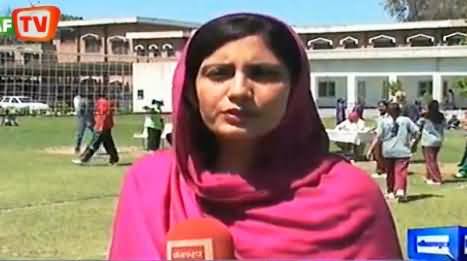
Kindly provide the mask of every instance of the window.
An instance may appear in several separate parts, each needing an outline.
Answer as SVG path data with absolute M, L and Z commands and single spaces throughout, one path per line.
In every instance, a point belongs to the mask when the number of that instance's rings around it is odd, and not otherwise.
M 19 103 L 17 99 L 16 98 L 12 98 L 11 102 L 14 103 Z
M 335 97 L 335 82 L 333 81 L 320 81 L 318 87 L 318 93 L 319 97 Z
M 134 48 L 137 55 L 138 56 L 144 56 L 145 54 L 145 47 L 143 45 L 139 44 L 134 47 Z
M 113 54 L 122 55 L 128 54 L 128 49 L 129 47 L 128 42 L 121 40 L 113 40 L 112 42 L 111 40 L 111 44 L 112 52 Z
M 162 48 L 163 48 L 164 53 L 165 57 L 170 57 L 175 56 L 175 52 L 173 46 L 174 45 L 168 44 L 164 44 Z
M 465 44 L 465 40 L 467 36 L 467 34 L 460 32 L 456 32 L 451 34 L 450 34 L 443 37 L 443 39 L 447 44 L 449 46 L 457 45 L 461 45 Z
M 24 53 L 23 57 L 24 59 L 24 63 L 27 64 L 37 62 L 39 61 L 39 54 L 29 53 Z
M 14 62 L 15 60 L 14 52 L 0 52 L 0 64 L 6 63 L 9 62 Z
M 60 40 L 61 42 L 65 42 L 74 41 L 75 40 L 75 36 L 74 32 L 70 30 L 65 30 L 65 29 L 60 31 Z
M 326 38 L 319 37 L 312 40 L 309 40 L 307 43 L 308 48 L 315 49 L 313 50 L 320 49 L 332 49 L 333 47 L 333 41 Z
M 358 48 L 358 44 L 359 40 L 357 38 L 350 36 L 348 36 L 340 40 L 340 45 L 342 45 L 345 49 L 349 49 Z
M 29 97 L 23 97 L 18 99 L 23 103 L 28 103 L 32 102 L 31 98 Z
M 143 100 L 144 98 L 144 90 L 137 90 L 137 99 L 139 100 Z
M 418 84 L 418 97 L 422 97 L 428 94 L 428 95 L 432 95 L 433 88 L 431 79 L 428 81 L 419 81 Z
M 84 48 L 86 53 L 97 53 L 100 51 L 100 47 L 101 43 L 98 35 L 92 34 L 88 34 L 84 36 L 83 35 L 82 39 L 84 42 L 85 48 Z
M 372 37 L 369 39 L 369 43 L 372 44 L 374 48 L 378 48 L 395 47 L 396 43 L 396 41 L 395 37 L 390 36 L 386 35 L 382 34 L 384 35 L 377 35 L 379 36 Z
M 148 50 L 149 48 L 149 55 L 152 57 L 158 57 L 160 56 L 160 52 L 159 48 L 157 44 L 150 44 Z
M 418 35 L 414 35 L 407 38 L 407 43 L 411 45 L 410 46 L 416 47 L 433 46 L 434 44 L 434 37 L 429 35 L 423 34 L 416 34 Z
M 366 100 L 367 95 L 366 88 L 366 82 L 364 81 L 358 81 L 357 85 L 358 91 L 358 97 L 360 97 L 365 100 Z
M 10 101 L 10 98 L 4 98 L 2 101 L 2 102 L 7 103 L 11 102 Z

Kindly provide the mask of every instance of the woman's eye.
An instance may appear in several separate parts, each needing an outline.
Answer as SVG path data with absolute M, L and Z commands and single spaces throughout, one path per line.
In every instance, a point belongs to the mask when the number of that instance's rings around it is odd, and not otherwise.
M 258 82 L 265 82 L 265 83 L 269 82 L 269 83 L 282 81 L 284 77 L 283 73 L 280 67 L 279 66 L 267 65 L 254 65 L 248 68 L 246 73 L 250 79 L 251 79 Z
M 229 66 L 215 66 L 217 67 L 210 68 L 205 72 L 205 76 L 210 79 L 214 81 L 223 81 L 232 78 L 235 74 L 235 69 Z

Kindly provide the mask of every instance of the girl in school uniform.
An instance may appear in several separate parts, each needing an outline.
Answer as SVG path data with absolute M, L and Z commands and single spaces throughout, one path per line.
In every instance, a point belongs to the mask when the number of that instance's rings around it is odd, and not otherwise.
M 376 138 L 371 145 L 369 151 L 372 151 L 378 141 L 382 142 L 382 152 L 384 159 L 385 167 L 387 174 L 386 182 L 387 188 L 387 198 L 392 199 L 396 199 L 400 202 L 404 202 L 407 201 L 407 181 L 409 162 L 412 155 L 411 152 L 411 145 L 415 137 L 419 134 L 419 127 L 407 117 L 401 115 L 401 109 L 398 103 L 390 103 L 388 106 L 388 114 L 389 116 L 378 122 Z
M 442 178 L 439 167 L 437 158 L 443 142 L 444 136 L 444 130 L 447 126 L 447 124 L 444 115 L 439 110 L 439 105 L 438 101 L 434 100 L 428 104 L 428 110 L 418 122 L 421 129 L 421 143 L 425 161 L 426 171 L 425 183 L 432 185 L 442 185 Z

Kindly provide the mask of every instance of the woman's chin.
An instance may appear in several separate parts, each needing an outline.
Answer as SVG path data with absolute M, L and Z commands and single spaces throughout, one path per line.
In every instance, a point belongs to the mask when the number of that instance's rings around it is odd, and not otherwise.
M 237 141 L 245 140 L 243 141 L 255 139 L 257 135 L 255 135 L 254 131 L 248 129 L 248 128 L 236 126 L 229 125 L 227 126 L 223 126 L 220 128 L 215 132 L 216 136 L 222 139 L 229 140 L 239 140 Z

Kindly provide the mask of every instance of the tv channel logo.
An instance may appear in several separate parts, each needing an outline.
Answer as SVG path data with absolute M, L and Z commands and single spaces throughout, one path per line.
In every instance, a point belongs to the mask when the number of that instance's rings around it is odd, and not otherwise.
M 15 33 L 13 26 L 12 18 L 10 17 L 0 17 L 0 36 L 13 36 Z
M 446 255 L 450 257 L 452 257 L 452 253 L 450 252 L 449 245 L 449 235 L 433 235 L 431 236 L 418 236 L 417 239 L 417 253 L 424 254 L 442 255 Z
M 12 17 L 0 17 L 0 35 L 7 36 L 16 36 L 16 39 L 20 41 L 37 42 L 45 42 L 50 41 L 54 38 L 57 28 L 60 16 L 60 9 L 55 6 L 35 6 L 15 9 L 12 13 Z

